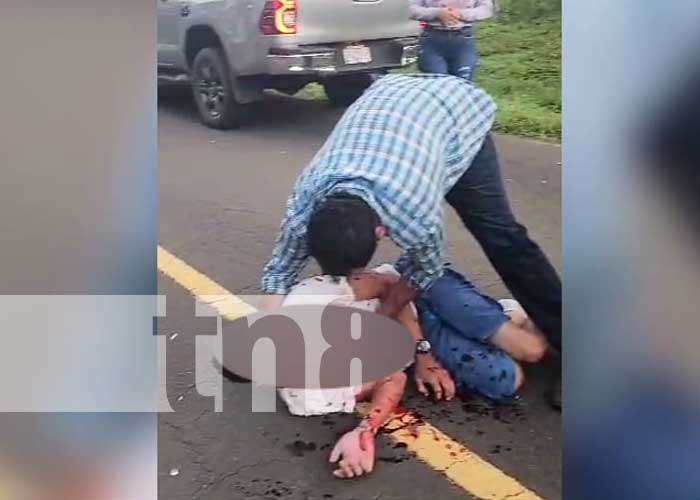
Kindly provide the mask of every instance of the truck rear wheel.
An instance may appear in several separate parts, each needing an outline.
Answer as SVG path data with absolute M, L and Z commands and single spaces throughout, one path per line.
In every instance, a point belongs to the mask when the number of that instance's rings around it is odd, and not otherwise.
M 336 76 L 327 79 L 322 82 L 327 97 L 330 103 L 336 107 L 345 107 L 350 105 L 361 96 L 366 89 L 375 81 L 375 75 L 368 73 L 360 73 L 356 74 Z
M 217 129 L 228 129 L 240 126 L 243 115 L 242 105 L 236 101 L 233 91 L 231 76 L 222 51 L 217 48 L 204 48 L 197 53 L 192 64 L 191 74 L 194 99 L 202 121 L 207 126 Z

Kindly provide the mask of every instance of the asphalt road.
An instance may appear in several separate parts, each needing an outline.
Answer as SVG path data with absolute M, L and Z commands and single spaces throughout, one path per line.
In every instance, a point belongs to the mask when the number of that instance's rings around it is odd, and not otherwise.
M 335 435 L 351 427 L 353 416 L 306 420 L 288 416 L 285 412 L 251 414 L 250 385 L 229 380 L 223 384 L 224 412 L 214 413 L 212 399 L 199 396 L 194 388 L 194 334 L 213 330 L 212 320 L 195 317 L 192 295 L 163 275 L 160 280 L 161 294 L 167 295 L 167 316 L 158 322 L 160 333 L 179 336 L 168 343 L 167 383 L 169 400 L 176 413 L 161 414 L 159 430 L 159 490 L 162 499 L 283 499 L 384 500 L 471 497 L 462 489 L 451 484 L 445 476 L 383 439 L 377 468 L 372 476 L 351 482 L 332 479 L 326 460 Z M 251 123 L 239 131 L 218 132 L 200 125 L 188 96 L 162 99 L 159 104 L 160 170 L 160 245 L 236 294 L 252 294 L 258 291 L 261 268 L 269 257 L 291 185 L 326 137 L 341 113 L 322 103 L 272 96 L 257 108 Z M 405 404 L 429 422 L 542 497 L 551 500 L 561 499 L 561 416 L 547 407 L 543 399 L 549 368 L 545 365 L 530 369 L 522 400 L 512 407 L 493 408 L 484 402 L 465 401 L 433 404 L 410 392 Z M 561 151 L 557 145 L 508 137 L 496 138 L 514 210 L 556 265 L 561 270 Z M 488 293 L 500 299 L 509 295 L 476 244 L 451 212 L 448 219 L 451 261 Z M 382 247 L 375 261 L 380 262 L 397 257 L 395 248 Z

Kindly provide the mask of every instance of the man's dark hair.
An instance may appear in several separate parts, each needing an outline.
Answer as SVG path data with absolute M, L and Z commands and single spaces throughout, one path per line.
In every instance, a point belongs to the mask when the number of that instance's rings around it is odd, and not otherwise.
M 311 255 L 319 264 L 323 273 L 333 276 L 348 276 L 352 270 L 367 267 L 377 248 L 376 228 L 380 222 L 378 216 L 370 206 L 359 197 L 345 194 L 336 194 L 328 197 L 316 208 L 310 218 L 307 230 L 307 240 Z

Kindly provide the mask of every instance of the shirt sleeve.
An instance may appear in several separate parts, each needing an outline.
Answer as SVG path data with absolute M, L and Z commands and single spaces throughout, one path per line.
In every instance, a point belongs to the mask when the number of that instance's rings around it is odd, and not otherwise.
M 438 19 L 438 16 L 442 8 L 432 7 L 427 7 L 425 4 L 425 0 L 410 0 L 409 6 L 411 19 L 422 21 L 433 21 Z
M 429 289 L 435 281 L 443 275 L 445 262 L 444 253 L 444 238 L 441 230 L 432 234 L 424 245 L 407 249 L 396 264 L 397 269 L 401 272 L 403 276 L 407 277 L 412 286 L 422 291 Z
M 262 280 L 262 288 L 266 293 L 277 294 L 287 294 L 291 288 L 296 282 L 309 257 L 305 234 L 289 222 L 288 216 L 282 224 L 280 233 L 274 247 L 272 257 L 264 269 Z
M 494 16 L 494 5 L 493 0 L 477 0 L 474 7 L 459 10 L 460 16 L 464 22 L 472 22 L 485 20 Z

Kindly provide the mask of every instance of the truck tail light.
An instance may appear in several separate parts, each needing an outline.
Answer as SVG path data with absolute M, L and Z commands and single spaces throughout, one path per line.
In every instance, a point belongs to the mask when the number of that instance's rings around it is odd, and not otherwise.
M 267 0 L 264 7 L 260 23 L 260 27 L 263 34 L 268 35 L 285 35 L 297 33 L 297 8 L 298 0 Z

